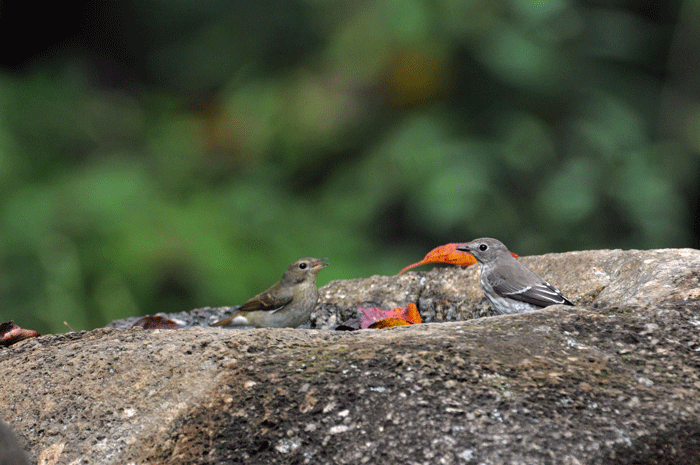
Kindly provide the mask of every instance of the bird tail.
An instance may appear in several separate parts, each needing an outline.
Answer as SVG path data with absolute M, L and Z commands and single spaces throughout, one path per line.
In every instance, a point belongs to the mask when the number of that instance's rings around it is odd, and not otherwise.
M 233 315 L 227 318 L 214 323 L 209 326 L 214 327 L 218 327 L 229 326 L 229 325 L 233 326 L 244 325 L 245 323 L 238 321 L 244 318 L 241 313 L 242 312 L 238 312 Z

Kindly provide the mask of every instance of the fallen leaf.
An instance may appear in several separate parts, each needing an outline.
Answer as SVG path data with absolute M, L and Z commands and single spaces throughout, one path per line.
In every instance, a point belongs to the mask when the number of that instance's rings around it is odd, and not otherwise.
M 409 303 L 409 305 L 407 311 L 407 315 L 405 319 L 410 323 L 413 324 L 421 324 L 422 320 L 418 311 L 417 306 L 413 303 Z
M 376 307 L 370 307 L 368 308 L 359 306 L 358 310 L 360 313 L 361 322 L 360 329 L 365 329 L 375 323 L 383 320 L 389 318 L 397 317 L 396 312 L 402 309 L 383 309 Z
M 146 330 L 163 329 L 176 329 L 180 328 L 180 325 L 173 321 L 169 319 L 159 316 L 147 316 L 138 320 L 132 327 L 141 327 Z
M 369 326 L 368 329 L 381 329 L 391 327 L 406 325 L 412 324 L 403 319 L 399 318 L 388 318 L 383 320 L 376 322 Z
M 0 324 L 0 346 L 9 346 L 26 339 L 36 337 L 41 335 L 36 331 L 22 328 L 16 325 L 14 321 L 11 321 Z
M 336 330 L 354 330 L 372 328 L 381 328 L 409 324 L 418 324 L 423 323 L 415 303 L 409 303 L 409 307 L 389 309 L 383 309 L 375 307 L 369 307 L 369 308 L 358 306 L 358 311 L 361 313 L 359 317 L 348 320 L 337 327 Z M 403 323 L 395 321 L 400 319 Z
M 424 258 L 423 260 L 408 266 L 401 270 L 398 274 L 401 274 L 408 270 L 421 265 L 431 263 L 443 263 L 464 266 L 468 266 L 476 263 L 476 259 L 471 254 L 456 250 L 457 247 L 465 244 L 463 243 L 450 243 L 432 249 Z
M 465 243 L 449 243 L 435 248 L 428 253 L 423 260 L 408 266 L 403 269 L 398 273 L 399 275 L 410 269 L 424 264 L 433 263 L 442 263 L 463 266 L 469 266 L 475 264 L 476 260 L 472 255 L 467 252 L 460 251 L 456 249 L 459 246 L 465 245 Z M 511 253 L 515 258 L 518 255 Z

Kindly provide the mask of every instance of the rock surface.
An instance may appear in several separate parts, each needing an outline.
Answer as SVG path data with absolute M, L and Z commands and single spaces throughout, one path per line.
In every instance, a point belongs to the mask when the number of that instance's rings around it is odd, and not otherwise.
M 11 428 L 4 422 L 0 420 L 0 464 L 5 465 L 28 465 L 28 462 L 22 446 L 17 439 L 11 430 Z
M 272 329 L 240 330 L 201 328 L 147 331 L 106 328 L 95 331 L 42 336 L 0 350 L 1 417 L 10 423 L 33 460 L 41 464 L 143 464 L 217 463 L 528 464 L 688 464 L 700 462 L 700 250 L 665 250 L 645 251 L 587 251 L 522 258 L 523 262 L 561 289 L 578 307 L 556 306 L 526 314 L 485 317 L 491 312 L 478 286 L 478 268 L 442 268 L 420 273 L 333 282 L 321 289 L 321 299 L 310 325 L 332 328 L 337 320 L 352 317 L 358 303 L 386 308 L 416 302 L 425 321 L 466 320 L 352 332 Z M 189 314 L 172 315 L 188 327 L 206 324 L 230 309 L 200 309 Z M 123 321 L 112 324 L 117 328 L 130 325 Z

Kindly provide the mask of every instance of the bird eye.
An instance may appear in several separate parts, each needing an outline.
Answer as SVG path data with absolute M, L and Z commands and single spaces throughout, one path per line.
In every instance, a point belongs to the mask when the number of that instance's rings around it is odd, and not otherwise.
M 483 244 L 480 244 L 478 248 L 479 248 L 480 252 L 481 250 L 482 252 L 487 250 L 488 248 L 488 246 L 487 245 L 482 243 Z
M 299 268 L 303 270 L 304 269 L 306 269 L 308 265 L 306 265 L 308 264 L 304 262 L 299 264 Z

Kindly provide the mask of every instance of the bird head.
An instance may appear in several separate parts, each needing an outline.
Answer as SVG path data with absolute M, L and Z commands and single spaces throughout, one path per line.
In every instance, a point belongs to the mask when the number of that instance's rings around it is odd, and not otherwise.
M 320 270 L 329 265 L 329 263 L 325 263 L 329 258 L 325 258 L 319 259 L 311 257 L 305 257 L 297 260 L 290 265 L 286 271 L 283 279 L 289 279 L 295 282 L 301 282 L 310 279 L 315 280 L 317 275 Z
M 474 256 L 479 263 L 484 264 L 500 256 L 511 256 L 511 254 L 503 243 L 493 238 L 479 238 L 458 247 L 455 249 L 462 251 L 467 252 Z

